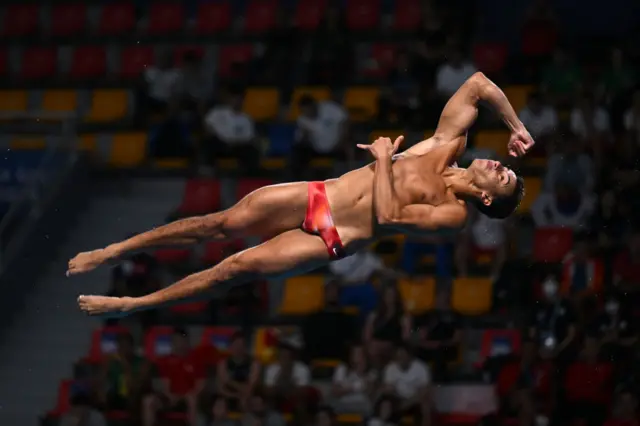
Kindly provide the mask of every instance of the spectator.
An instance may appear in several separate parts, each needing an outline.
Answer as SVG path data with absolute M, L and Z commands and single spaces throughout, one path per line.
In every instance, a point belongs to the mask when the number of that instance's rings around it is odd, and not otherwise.
M 572 419 L 580 418 L 589 426 L 601 426 L 605 420 L 613 389 L 612 374 L 613 368 L 610 363 L 599 361 L 599 347 L 597 338 L 589 336 L 585 339 L 584 346 L 579 359 L 568 367 L 564 381 L 566 393 L 567 404 L 562 404 L 563 416 L 566 420 L 566 424 L 570 424 Z
M 632 140 L 635 144 L 640 144 L 640 91 L 636 91 L 633 96 L 632 106 L 625 112 L 624 117 L 624 128 L 631 134 Z
M 431 403 L 430 390 L 431 378 L 428 366 L 421 361 L 415 359 L 409 346 L 404 344 L 397 347 L 395 359 L 384 369 L 382 393 L 393 396 L 399 400 L 401 413 L 412 414 L 417 418 L 416 423 L 425 426 L 430 424 L 431 418 Z
M 434 380 L 440 382 L 447 379 L 447 363 L 457 360 L 460 348 L 459 347 L 462 340 L 462 333 L 458 316 L 451 310 L 450 299 L 450 295 L 448 291 L 441 291 L 437 294 L 435 310 L 426 314 L 421 318 L 415 319 L 419 326 L 419 337 L 417 343 L 417 355 L 424 361 L 432 365 L 434 372 Z
M 286 422 L 282 415 L 268 406 L 265 400 L 264 395 L 260 392 L 256 392 L 251 397 L 249 401 L 248 410 L 244 415 L 242 421 L 242 426 L 253 426 L 257 423 L 261 426 L 286 426 Z
M 227 399 L 221 396 L 216 396 L 213 401 L 209 412 L 207 417 L 204 418 L 201 422 L 202 426 L 236 426 L 237 422 L 233 420 L 229 417 L 229 412 L 228 403 Z
M 335 369 L 332 382 L 331 394 L 334 399 L 334 406 L 336 410 L 341 413 L 359 413 L 365 415 L 371 414 L 373 393 L 374 392 L 377 379 L 377 374 L 369 365 L 363 345 L 352 345 L 348 364 L 341 364 Z
M 621 299 L 616 293 L 608 295 L 604 305 L 604 310 L 589 327 L 589 331 L 594 335 L 599 335 L 603 354 L 605 357 L 613 362 L 618 361 L 627 361 L 631 359 L 631 351 L 638 339 L 635 322 L 631 316 L 629 310 L 622 306 Z
M 556 49 L 553 55 L 553 62 L 544 70 L 542 78 L 542 87 L 544 91 L 557 106 L 565 106 L 569 104 L 573 95 L 576 93 L 580 86 L 582 78 L 582 73 L 580 69 L 568 56 L 566 52 L 561 49 Z
M 611 416 L 604 424 L 604 426 L 638 426 L 639 422 L 637 417 L 638 403 L 637 397 L 633 392 L 628 389 L 624 389 L 615 395 Z
M 396 272 L 386 267 L 378 255 L 368 250 L 360 250 L 352 255 L 331 263 L 329 265 L 330 272 L 334 275 L 339 278 L 342 284 L 357 284 L 369 282 L 377 276 L 381 276 L 390 278 L 398 276 Z
M 188 335 L 186 330 L 178 328 L 174 330 L 172 338 L 172 353 L 157 364 L 162 380 L 162 387 L 160 392 L 146 396 L 143 401 L 143 425 L 152 426 L 156 424 L 157 416 L 160 410 L 186 412 L 191 424 L 195 424 L 196 419 L 198 398 L 205 386 L 205 373 L 200 362 L 195 358 L 195 352 L 191 349 Z
M 103 365 L 102 376 L 105 384 L 103 398 L 109 410 L 114 410 L 136 412 L 140 406 L 143 391 L 148 387 L 150 376 L 150 364 L 141 356 L 136 354 L 132 334 L 119 334 L 117 341 L 117 350 L 114 356 L 110 358 L 108 362 Z
M 504 365 L 499 374 L 496 383 L 496 392 L 500 401 L 500 416 L 507 418 L 517 418 L 519 426 L 527 426 L 533 424 L 534 416 L 548 405 L 551 394 L 551 378 L 552 370 L 550 364 L 541 360 L 538 355 L 538 349 L 536 343 L 530 339 L 523 343 L 520 358 Z
M 80 393 L 70 397 L 70 407 L 67 412 L 63 414 L 59 421 L 59 426 L 106 426 L 107 423 L 102 413 L 92 407 L 90 403 L 90 398 L 85 393 Z
M 519 112 L 519 118 L 528 130 L 537 143 L 544 143 L 555 130 L 558 125 L 558 118 L 557 113 L 554 107 L 544 103 L 541 93 L 534 92 L 529 95 L 526 106 Z
M 203 147 L 206 155 L 211 160 L 222 157 L 236 157 L 244 167 L 246 172 L 250 173 L 256 169 L 260 156 L 256 143 L 255 129 L 253 120 L 242 111 L 243 95 L 240 91 L 232 90 L 226 93 L 225 100 L 222 104 L 214 107 L 205 115 L 204 120 L 205 132 L 207 136 Z
M 305 413 L 311 398 L 311 392 L 309 387 L 311 375 L 309 367 L 296 359 L 294 349 L 288 345 L 280 344 L 278 348 L 278 360 L 267 367 L 265 372 L 264 383 L 267 393 L 273 401 L 276 407 L 288 411 L 292 410 L 302 414 Z
M 586 236 L 579 235 L 575 235 L 573 249 L 565 258 L 562 263 L 563 271 L 561 281 L 561 295 L 573 298 L 575 302 L 579 302 L 586 297 L 599 297 L 603 288 L 604 272 L 604 266 L 599 258 L 593 256 L 590 252 L 589 242 Z
M 567 142 L 559 147 L 558 151 L 553 154 L 549 159 L 547 169 L 544 180 L 544 186 L 546 191 L 552 191 L 557 185 L 565 185 L 575 189 L 583 193 L 588 193 L 593 190 L 595 183 L 595 168 L 592 160 L 590 156 L 583 151 L 583 143 L 579 140 L 569 138 Z
M 207 102 L 211 100 L 213 96 L 213 79 L 210 73 L 204 68 L 202 61 L 202 57 L 196 50 L 190 50 L 185 52 L 182 59 L 183 63 L 179 73 L 179 77 L 176 92 L 179 99 L 184 110 L 191 111 L 199 117 L 203 116 Z
M 505 219 L 499 219 L 491 218 L 478 212 L 474 209 L 469 209 L 469 219 L 465 228 L 459 235 L 455 254 L 457 271 L 459 276 L 464 277 L 468 275 L 468 266 L 472 257 L 479 254 L 491 254 L 493 261 L 490 274 L 493 281 L 497 280 L 505 262 L 507 257 L 509 244 L 507 228 L 508 221 Z
M 472 76 L 477 70 L 473 64 L 464 59 L 463 53 L 459 50 L 453 49 L 449 54 L 447 61 L 439 67 L 436 76 L 436 88 L 441 97 L 448 98 L 456 92 L 468 78 Z
M 595 200 L 593 194 L 585 194 L 574 188 L 565 184 L 557 184 L 554 192 L 542 192 L 534 202 L 531 208 L 531 214 L 536 227 L 566 227 L 574 229 L 580 229 L 585 227 L 589 223 L 595 207 Z
M 582 139 L 603 138 L 607 138 L 610 131 L 610 121 L 608 112 L 603 107 L 596 105 L 594 101 L 590 96 L 583 95 L 578 105 L 573 108 L 571 112 L 570 119 L 571 131 Z
M 355 338 L 356 326 L 353 316 L 345 313 L 339 304 L 339 285 L 334 281 L 327 284 L 325 288 L 325 305 L 322 311 L 309 315 L 304 322 L 302 333 L 304 338 L 305 356 L 306 360 L 321 359 L 343 359 L 347 353 L 347 343 Z
M 346 155 L 346 142 L 348 114 L 343 106 L 332 100 L 318 101 L 308 95 L 303 95 L 299 101 L 300 115 L 297 120 L 297 128 L 296 143 L 293 150 L 293 163 L 298 168 L 298 172 L 309 166 L 310 161 L 314 158 L 323 156 L 334 157 L 343 159 Z
M 397 286 L 395 285 L 387 285 L 382 290 L 382 297 L 377 309 L 368 316 L 364 329 L 363 340 L 367 346 L 373 360 L 376 365 L 387 359 L 393 354 L 395 345 L 409 339 L 411 330 L 411 319 L 409 315 L 405 313 Z
M 237 332 L 230 338 L 229 357 L 224 361 L 218 363 L 217 368 L 218 393 L 226 399 L 233 409 L 240 407 L 246 407 L 249 397 L 253 394 L 260 379 L 261 368 L 259 363 L 251 358 L 247 351 L 245 337 L 241 332 Z
M 172 66 L 172 58 L 170 52 L 162 52 L 155 65 L 147 67 L 144 74 L 144 82 L 138 100 L 138 112 L 142 118 L 148 118 L 149 114 L 157 115 L 160 114 L 167 114 L 175 105 L 176 98 L 180 74 L 179 70 Z
M 535 340 L 540 345 L 540 354 L 543 359 L 555 359 L 565 360 L 571 357 L 571 346 L 574 342 L 576 331 L 574 309 L 568 301 L 560 296 L 558 280 L 550 274 L 544 281 L 542 285 L 543 295 L 542 301 L 534 306 L 532 314 L 529 320 L 529 337 Z
M 378 401 L 375 408 L 373 417 L 367 421 L 366 426 L 395 426 L 399 423 L 396 418 L 396 414 L 395 399 L 390 397 L 386 397 L 382 396 Z

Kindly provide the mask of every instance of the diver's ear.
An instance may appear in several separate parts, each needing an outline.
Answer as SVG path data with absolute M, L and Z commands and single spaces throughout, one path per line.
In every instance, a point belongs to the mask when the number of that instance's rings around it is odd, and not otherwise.
M 492 197 L 487 193 L 483 191 L 480 198 L 482 203 L 486 206 L 490 206 L 492 203 Z

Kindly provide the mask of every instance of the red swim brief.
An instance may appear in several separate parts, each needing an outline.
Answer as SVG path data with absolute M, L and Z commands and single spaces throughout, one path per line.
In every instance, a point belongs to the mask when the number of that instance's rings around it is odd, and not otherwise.
M 308 185 L 308 203 L 305 220 L 302 225 L 302 229 L 308 233 L 320 236 L 327 248 L 330 258 L 334 260 L 342 258 L 346 256 L 345 250 L 336 228 L 334 224 L 328 201 L 324 182 L 310 182 Z

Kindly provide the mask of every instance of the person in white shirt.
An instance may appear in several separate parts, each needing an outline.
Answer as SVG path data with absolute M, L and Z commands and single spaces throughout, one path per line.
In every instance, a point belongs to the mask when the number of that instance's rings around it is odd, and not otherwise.
M 531 208 L 531 214 L 536 227 L 566 227 L 578 230 L 587 225 L 595 210 L 596 199 L 592 192 L 581 192 L 572 187 L 560 184 L 555 189 L 553 192 L 542 192 L 534 202 Z
M 225 95 L 225 102 L 212 108 L 204 117 L 204 124 L 205 132 L 208 137 L 203 146 L 205 153 L 214 158 L 232 157 L 238 159 L 247 172 L 251 173 L 257 169 L 260 157 L 259 151 L 256 145 L 255 125 L 251 117 L 242 111 L 243 99 L 243 92 L 231 90 Z
M 584 139 L 588 139 L 597 136 L 606 136 L 610 129 L 610 120 L 609 115 L 605 109 L 599 106 L 595 105 L 594 101 L 588 96 L 584 96 L 579 105 L 573 108 L 570 115 L 570 126 L 573 133 Z
M 179 73 L 179 78 L 177 82 L 177 94 L 180 98 L 183 110 L 193 111 L 200 117 L 204 114 L 206 104 L 211 100 L 213 89 L 213 78 L 208 71 L 203 67 L 202 58 L 196 51 L 188 50 L 183 56 L 183 63 Z
M 332 274 L 339 278 L 341 284 L 361 284 L 369 282 L 373 276 L 379 273 L 386 276 L 393 277 L 398 275 L 392 270 L 386 267 L 378 256 L 370 251 L 366 250 L 360 250 L 354 254 L 329 264 L 329 269 Z
M 529 95 L 526 106 L 519 112 L 519 117 L 522 122 L 527 128 L 532 136 L 537 142 L 553 133 L 558 125 L 558 118 L 556 110 L 551 106 L 543 103 L 542 97 L 539 92 L 534 92 Z
M 351 413 L 353 412 L 367 415 L 371 412 L 372 406 L 372 399 L 377 376 L 376 372 L 369 368 L 369 364 L 367 360 L 365 351 L 363 345 L 353 345 L 350 351 L 350 359 L 348 364 L 341 364 L 335 369 L 332 382 L 331 395 L 333 398 L 333 406 L 337 412 L 344 413 Z
M 307 167 L 311 159 L 317 157 L 325 157 L 344 158 L 346 154 L 345 139 L 347 128 L 348 115 L 343 106 L 332 100 L 316 101 L 312 96 L 302 96 L 299 102 L 300 114 L 297 120 L 296 142 L 293 148 L 293 165 L 300 171 Z
M 407 344 L 403 344 L 397 347 L 395 359 L 385 368 L 383 376 L 383 385 L 382 390 L 383 394 L 395 396 L 400 402 L 400 409 L 404 412 L 415 414 L 420 420 L 415 424 L 427 425 L 430 423 L 431 405 L 430 391 L 431 377 L 429 367 L 424 363 L 413 356 L 412 350 Z
M 473 64 L 465 60 L 461 51 L 455 49 L 448 55 L 448 61 L 439 67 L 436 76 L 436 88 L 438 93 L 443 97 L 447 98 L 454 94 L 470 76 L 472 76 L 477 70 Z
M 172 59 L 168 52 L 163 52 L 156 65 L 147 67 L 143 76 L 145 85 L 144 88 L 144 94 L 146 98 L 145 105 L 138 105 L 145 108 L 145 112 L 152 113 L 166 113 L 176 100 L 176 97 L 180 74 L 179 70 L 172 66 Z
M 276 401 L 276 406 L 285 401 L 292 402 L 294 405 L 299 406 L 305 403 L 306 394 L 305 389 L 309 386 L 311 378 L 311 373 L 309 367 L 296 359 L 293 348 L 284 344 L 280 344 L 278 348 L 278 360 L 266 368 L 264 379 L 264 384 L 267 394 Z

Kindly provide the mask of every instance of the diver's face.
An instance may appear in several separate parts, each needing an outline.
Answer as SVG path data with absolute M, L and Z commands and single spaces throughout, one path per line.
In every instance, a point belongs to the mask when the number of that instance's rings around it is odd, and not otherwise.
M 473 181 L 478 188 L 483 191 L 483 203 L 490 205 L 493 198 L 511 195 L 515 189 L 517 179 L 515 173 L 510 169 L 504 166 L 498 161 L 482 159 L 475 159 L 469 167 L 473 172 Z

